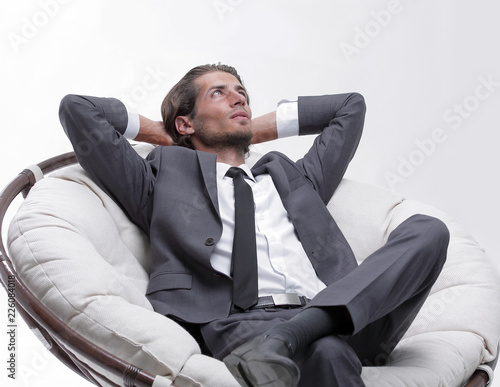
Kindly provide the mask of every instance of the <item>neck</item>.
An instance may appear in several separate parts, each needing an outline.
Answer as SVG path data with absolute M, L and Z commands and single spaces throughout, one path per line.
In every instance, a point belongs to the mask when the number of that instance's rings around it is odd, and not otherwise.
M 244 154 L 240 152 L 218 152 L 217 155 L 217 162 L 220 162 L 228 164 L 232 166 L 236 167 L 242 164 L 244 164 L 245 160 Z
M 235 148 L 226 146 L 221 147 L 211 146 L 213 147 L 205 146 L 198 142 L 195 144 L 195 149 L 205 152 L 215 154 L 217 157 L 217 162 L 220 162 L 228 164 L 232 166 L 239 166 L 245 162 L 245 153 L 243 149 L 239 148 Z

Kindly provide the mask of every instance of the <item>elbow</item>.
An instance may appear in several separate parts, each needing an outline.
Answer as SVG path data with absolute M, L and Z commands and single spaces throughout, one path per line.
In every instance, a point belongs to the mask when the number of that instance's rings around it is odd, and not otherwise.
M 355 93 L 350 94 L 348 102 L 350 109 L 351 131 L 355 138 L 357 143 L 359 143 L 363 131 L 365 119 L 366 111 L 366 105 L 364 97 L 359 93 Z
M 366 112 L 366 104 L 363 95 L 357 92 L 355 92 L 350 94 L 350 98 L 349 103 L 351 103 L 362 116 L 364 116 Z
M 59 107 L 59 118 L 65 132 L 68 136 L 68 130 L 72 127 L 71 123 L 77 121 L 80 113 L 84 107 L 85 103 L 85 99 L 84 97 L 72 94 L 68 94 L 62 98 Z
M 65 96 L 64 96 L 61 101 L 59 107 L 59 116 L 61 117 L 66 115 L 72 112 L 77 104 L 81 97 L 78 96 L 73 94 L 69 94 Z
M 353 121 L 355 127 L 358 127 L 358 131 L 361 133 L 363 129 L 365 119 L 366 111 L 366 105 L 364 97 L 359 93 L 352 93 L 348 102 L 351 108 L 351 112 Z
M 69 94 L 62 98 L 62 99 L 59 106 L 59 119 L 62 126 L 67 136 L 68 134 L 68 121 L 71 115 L 72 108 L 74 105 L 74 101 L 76 97 L 77 96 Z

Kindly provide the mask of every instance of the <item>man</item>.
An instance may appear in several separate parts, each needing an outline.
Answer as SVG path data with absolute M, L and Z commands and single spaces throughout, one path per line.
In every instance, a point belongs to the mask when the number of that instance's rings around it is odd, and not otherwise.
M 147 295 L 156 311 L 176 320 L 196 337 L 204 352 L 224 361 L 241 386 L 362 386 L 361 369 L 363 364 L 380 364 L 380 359 L 386 358 L 401 338 L 420 308 L 444 264 L 449 236 L 446 227 L 438 220 L 422 215 L 412 216 L 393 231 L 386 244 L 358 266 L 347 242 L 326 208 L 356 149 L 363 127 L 365 108 L 363 97 L 355 93 L 301 98 L 297 101 L 283 104 L 274 112 L 252 120 L 248 95 L 235 68 L 223 65 L 207 65 L 194 68 L 168 93 L 162 105 L 162 123 L 128 112 L 122 103 L 114 99 L 76 96 L 66 96 L 61 103 L 60 118 L 81 164 L 91 176 L 149 236 L 151 241 L 152 269 Z M 313 145 L 301 161 L 293 162 L 282 154 L 271 152 L 260 159 L 252 169 L 245 165 L 245 154 L 250 144 L 293 134 L 319 134 Z M 125 137 L 160 145 L 144 160 L 133 151 Z M 241 219 L 240 194 L 244 191 L 252 206 Z

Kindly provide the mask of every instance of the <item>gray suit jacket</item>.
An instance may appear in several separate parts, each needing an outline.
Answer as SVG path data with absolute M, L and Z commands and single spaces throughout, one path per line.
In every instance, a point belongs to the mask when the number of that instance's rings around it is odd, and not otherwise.
M 210 256 L 222 233 L 222 225 L 218 211 L 216 168 L 216 155 L 175 146 L 155 148 L 145 160 L 138 156 L 123 136 L 127 123 L 126 109 L 120 100 L 69 95 L 61 101 L 60 112 L 61 122 L 76 152 L 79 162 L 94 180 L 121 206 L 131 219 L 149 235 L 151 244 L 152 268 L 147 295 L 156 311 L 186 322 L 203 323 L 226 317 L 230 313 L 232 280 L 211 267 Z M 344 276 L 357 265 L 351 249 L 326 207 L 341 179 L 358 145 L 364 121 L 365 105 L 362 96 L 356 93 L 346 94 L 299 98 L 299 135 L 318 134 L 312 147 L 302 159 L 296 162 L 277 152 L 268 153 L 258 161 L 251 171 L 256 175 L 270 174 L 302 244 L 320 279 L 328 285 Z

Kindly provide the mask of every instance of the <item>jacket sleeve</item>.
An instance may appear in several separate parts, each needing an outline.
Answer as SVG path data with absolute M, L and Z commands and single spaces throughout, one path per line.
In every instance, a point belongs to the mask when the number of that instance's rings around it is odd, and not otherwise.
M 299 97 L 298 103 L 299 123 L 299 135 L 318 134 L 311 148 L 302 159 L 297 162 L 298 165 L 320 195 L 325 204 L 329 201 L 340 182 L 357 148 L 362 133 L 366 108 L 364 98 L 358 93 L 329 95 L 314 97 Z
M 133 149 L 127 139 L 123 137 L 128 121 L 127 109 L 118 99 L 68 95 L 61 100 L 59 114 L 61 123 L 74 149 L 80 164 L 95 182 L 122 207 L 129 217 L 145 231 L 149 232 L 149 222 L 150 214 L 149 205 L 155 180 L 156 172 L 155 165 L 157 161 L 153 157 L 148 161 L 139 156 Z

